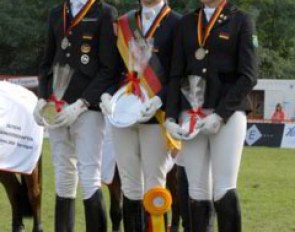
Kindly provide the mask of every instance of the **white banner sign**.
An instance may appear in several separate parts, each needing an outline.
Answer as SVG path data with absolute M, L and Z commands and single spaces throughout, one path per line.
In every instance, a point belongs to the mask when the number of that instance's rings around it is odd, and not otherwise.
M 286 123 L 285 125 L 283 137 L 281 145 L 282 148 L 295 148 L 295 124 L 293 123 Z
M 38 126 L 34 121 L 33 116 L 33 110 L 37 101 L 37 97 L 30 91 L 21 86 L 9 83 L 4 81 L 0 81 L 0 170 L 4 170 L 13 172 L 17 172 L 30 174 L 36 166 L 40 156 L 42 148 L 43 136 L 43 128 Z

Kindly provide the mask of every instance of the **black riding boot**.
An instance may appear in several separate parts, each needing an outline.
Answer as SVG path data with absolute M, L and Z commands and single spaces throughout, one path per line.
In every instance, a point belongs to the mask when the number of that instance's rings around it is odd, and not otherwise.
M 124 195 L 123 200 L 123 217 L 124 227 L 124 231 L 133 232 L 144 232 L 145 228 L 145 215 L 143 206 L 141 200 L 131 200 L 127 198 Z
M 75 199 L 65 198 L 61 198 L 63 197 L 56 196 L 55 211 L 55 232 L 74 232 L 75 216 Z
M 110 216 L 112 224 L 112 231 L 120 231 L 120 225 L 122 218 L 122 208 L 121 204 L 113 200 L 111 201 L 110 212 Z
M 212 205 L 211 201 L 202 200 L 204 201 L 191 200 L 190 209 L 191 207 L 191 216 L 192 232 L 208 232 L 210 227 L 210 221 L 212 213 Z
M 101 190 L 99 188 L 92 196 L 92 197 L 86 200 L 84 200 L 85 216 L 86 226 L 86 232 L 106 232 L 107 230 L 107 226 L 106 209 Z
M 218 231 L 221 232 L 241 232 L 241 213 L 240 209 L 239 200 L 235 189 L 232 189 L 227 192 L 224 197 L 214 203 L 217 215 L 218 223 Z
M 188 188 L 188 183 L 187 176 L 185 170 L 185 168 L 181 166 L 177 166 L 177 173 L 178 195 L 180 212 L 182 220 L 182 225 L 184 232 L 192 232 L 191 227 L 191 217 L 190 202 Z

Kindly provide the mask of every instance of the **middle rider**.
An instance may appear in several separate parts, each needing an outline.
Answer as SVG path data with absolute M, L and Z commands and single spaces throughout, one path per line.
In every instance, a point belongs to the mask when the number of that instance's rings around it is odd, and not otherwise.
M 123 79 L 135 89 L 139 87 L 138 78 L 140 79 L 140 85 L 149 91 L 149 100 L 143 103 L 142 117 L 137 124 L 124 128 L 113 127 L 112 129 L 116 158 L 120 176 L 122 182 L 123 200 L 123 212 L 124 230 L 130 232 L 139 232 L 144 231 L 145 225 L 143 204 L 142 203 L 144 195 L 147 191 L 155 187 L 165 187 L 166 177 L 166 162 L 168 157 L 165 134 L 160 123 L 162 117 L 157 117 L 165 108 L 166 97 L 172 52 L 172 47 L 176 24 L 180 21 L 180 16 L 170 8 L 165 0 L 141 0 L 139 9 L 133 10 L 118 19 L 117 28 L 118 39 L 117 42 L 121 63 L 125 63 L 119 71 L 124 74 Z M 135 72 L 130 66 L 130 41 L 144 41 L 148 44 L 152 44 L 152 54 L 146 67 L 140 72 Z M 111 100 L 112 96 L 108 93 L 104 93 L 102 97 L 101 109 L 107 115 L 111 115 Z M 145 57 L 136 57 L 140 59 L 133 61 L 139 63 Z

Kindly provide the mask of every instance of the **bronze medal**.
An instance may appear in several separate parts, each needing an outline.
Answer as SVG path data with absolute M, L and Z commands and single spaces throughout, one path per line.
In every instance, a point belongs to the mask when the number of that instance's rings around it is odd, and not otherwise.
M 69 47 L 69 41 L 67 37 L 64 37 L 61 42 L 61 47 L 64 51 L 65 50 Z
M 83 54 L 81 57 L 81 63 L 85 65 L 89 63 L 90 62 L 90 58 L 87 54 Z
M 202 47 L 201 47 L 197 49 L 195 53 L 195 58 L 198 60 L 203 60 L 205 58 L 206 54 L 206 50 Z
M 91 46 L 88 44 L 82 44 L 81 47 L 81 52 L 84 53 L 89 53 L 91 50 Z

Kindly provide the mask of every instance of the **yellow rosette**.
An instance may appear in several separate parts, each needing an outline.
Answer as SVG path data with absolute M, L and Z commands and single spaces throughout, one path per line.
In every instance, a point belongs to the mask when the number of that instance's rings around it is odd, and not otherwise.
M 165 232 L 164 214 L 170 210 L 172 202 L 172 198 L 170 192 L 164 188 L 162 187 L 156 187 L 151 189 L 145 194 L 144 199 L 144 206 L 147 212 L 149 212 L 151 216 L 151 225 L 149 225 L 148 231 L 151 232 Z

